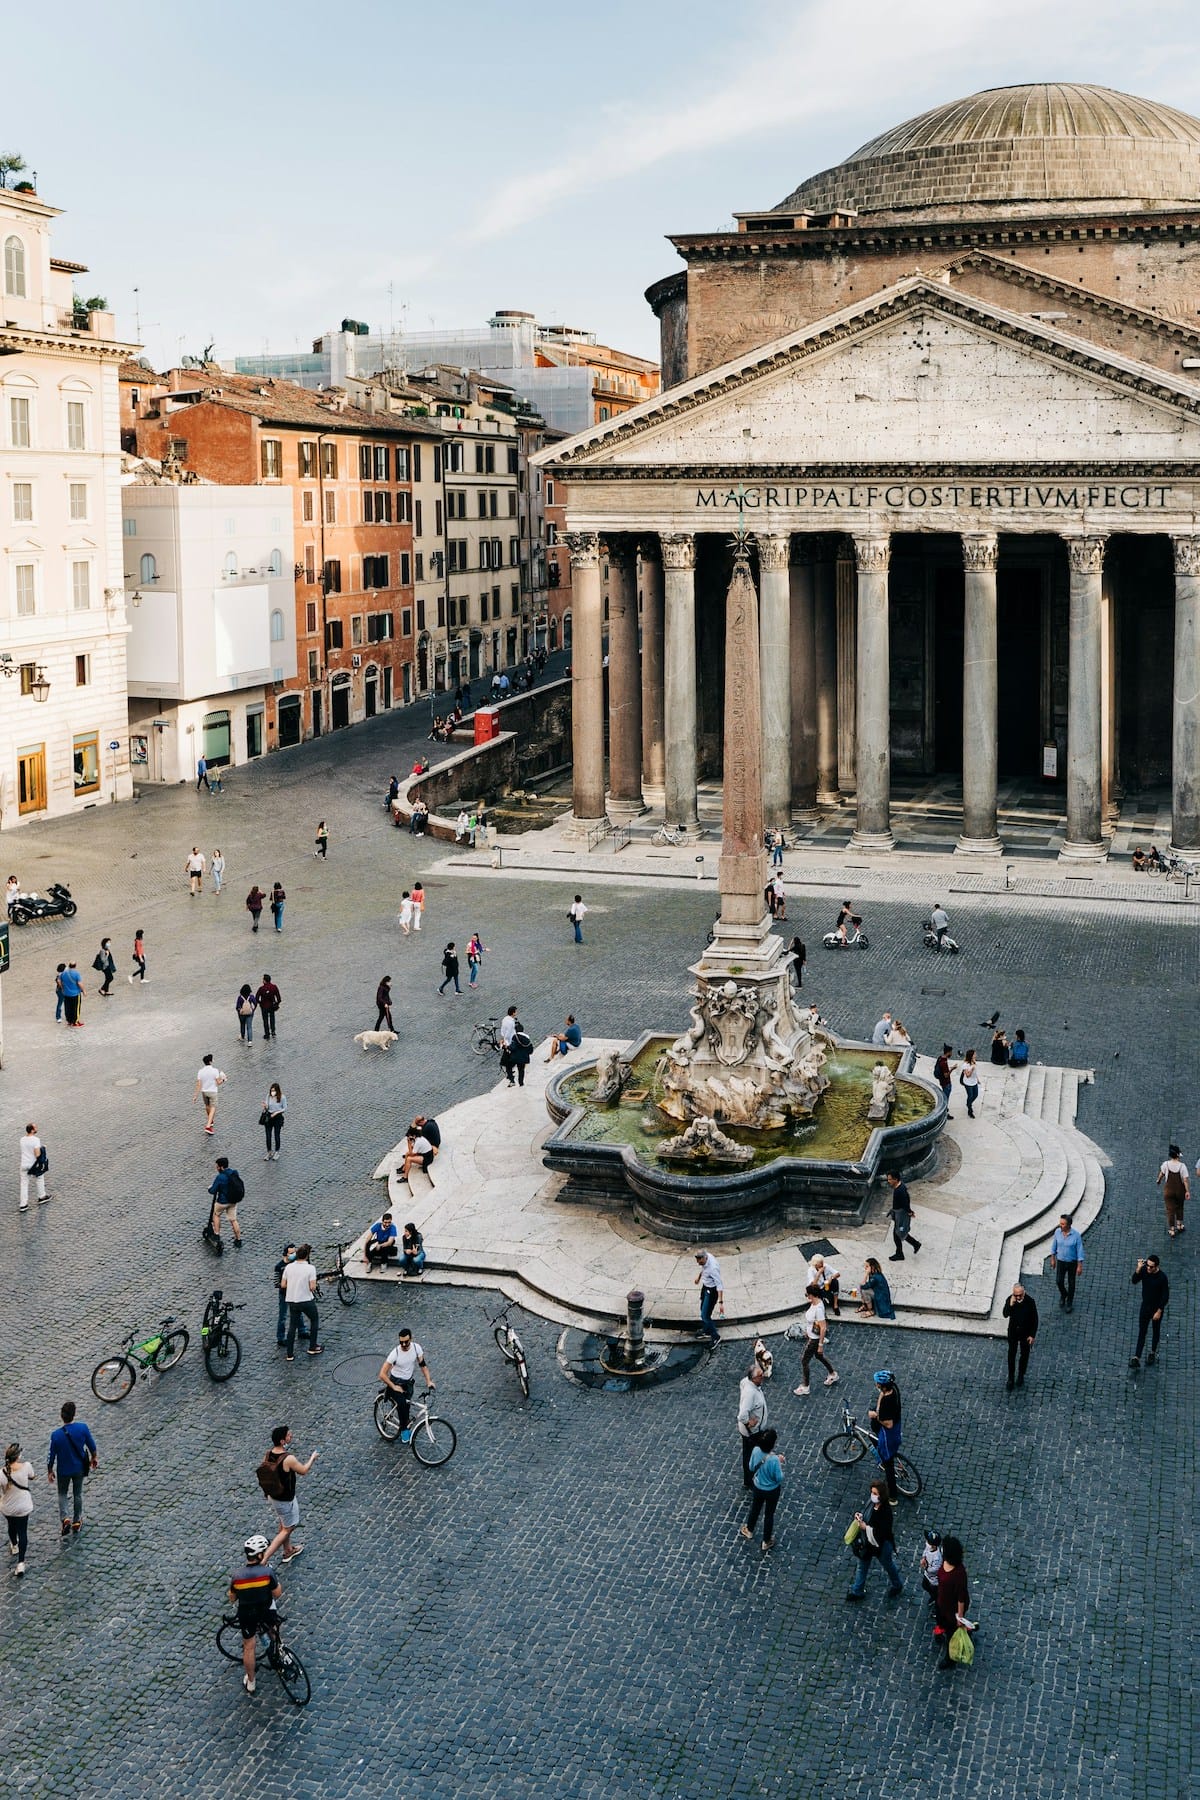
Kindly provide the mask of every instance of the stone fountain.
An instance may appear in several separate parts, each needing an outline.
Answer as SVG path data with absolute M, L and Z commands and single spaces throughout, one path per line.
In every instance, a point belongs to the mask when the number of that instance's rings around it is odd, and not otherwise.
M 719 867 L 720 912 L 711 944 L 690 971 L 695 981 L 689 1026 L 680 1036 L 646 1032 L 627 1049 L 553 1078 L 546 1103 L 558 1126 L 545 1145 L 545 1163 L 570 1175 L 562 1199 L 624 1198 L 656 1230 L 691 1241 L 767 1228 L 782 1218 L 798 1224 L 858 1222 L 865 1216 L 872 1184 L 885 1169 L 915 1176 L 931 1166 L 946 1113 L 940 1089 L 912 1074 L 913 1050 L 883 1052 L 808 1029 L 793 1005 L 790 953 L 772 930 L 763 897 L 768 872 L 764 835 L 758 605 L 745 533 L 738 532 L 726 606 L 723 839 Z

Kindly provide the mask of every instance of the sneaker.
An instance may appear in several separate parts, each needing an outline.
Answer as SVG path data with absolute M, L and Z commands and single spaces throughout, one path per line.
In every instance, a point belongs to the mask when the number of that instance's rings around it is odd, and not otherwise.
M 411 1428 L 405 1428 L 401 1433 L 401 1442 L 406 1445 L 410 1443 L 412 1438 L 412 1432 Z
M 205 1135 L 214 1135 L 214 1126 L 209 1125 L 204 1128 Z
M 294 1362 L 294 1355 L 290 1353 L 286 1355 L 286 1359 L 289 1363 Z
M 763 1552 L 768 1552 L 774 1548 L 775 1540 L 771 1538 L 769 1539 L 764 1539 L 761 1547 Z
M 803 1384 L 793 1389 L 794 1394 L 798 1396 L 807 1396 L 810 1391 L 809 1384 Z
M 1157 1359 L 1157 1353 L 1153 1350 L 1146 1356 L 1147 1366 L 1154 1366 Z
M 1130 1369 L 1136 1369 L 1140 1367 L 1140 1359 L 1136 1354 L 1130 1358 L 1129 1365 Z
M 131 974 L 127 978 L 130 985 L 132 985 L 135 977 Z
M 910 1239 L 909 1240 L 914 1256 L 920 1254 L 921 1244 Z
M 17 1563 L 14 1575 L 18 1578 L 24 1577 L 26 1570 L 26 1566 L 23 1560 Z
M 862 1593 L 847 1592 L 845 1599 L 846 1603 L 860 1603 L 865 1597 Z
M 901 1261 L 905 1260 L 904 1256 L 902 1252 L 896 1252 L 889 1256 L 887 1260 L 894 1261 Z
M 69 1537 L 71 1529 L 70 1521 L 64 1519 L 61 1522 L 61 1536 L 65 1538 Z
M 324 1352 L 324 1346 L 318 1346 L 308 1349 L 308 1354 L 311 1356 L 318 1356 Z
M 74 1520 L 71 1527 L 73 1533 L 78 1534 L 82 1528 L 82 1520 Z
M 254 1695 L 256 1691 L 256 1683 L 255 1679 L 244 1673 L 242 1679 L 242 1684 L 246 1692 L 250 1695 Z
M 293 1547 L 281 1557 L 281 1564 L 287 1564 L 293 1561 L 303 1553 L 304 1545 L 297 1545 Z
M 749 1526 L 743 1525 L 740 1529 L 739 1534 L 743 1539 L 752 1540 L 753 1534 Z
M 234 1248 L 240 1250 L 243 1241 L 241 1237 L 235 1237 L 233 1241 Z
M 51 1194 L 46 1194 L 37 1196 L 37 1203 L 40 1205 L 48 1203 L 52 1198 Z
M 29 1203 L 27 1202 L 21 1202 L 19 1206 L 19 1211 L 24 1212 L 30 1210 Z
M 837 1384 L 840 1380 L 840 1376 L 837 1372 L 833 1372 L 825 1378 L 824 1385 L 830 1387 Z

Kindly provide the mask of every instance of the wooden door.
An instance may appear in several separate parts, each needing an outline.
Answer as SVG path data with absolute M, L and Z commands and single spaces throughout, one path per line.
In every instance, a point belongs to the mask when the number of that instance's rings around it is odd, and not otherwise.
M 45 809 L 47 804 L 45 758 L 44 745 L 18 750 L 18 787 L 19 813 L 23 814 Z

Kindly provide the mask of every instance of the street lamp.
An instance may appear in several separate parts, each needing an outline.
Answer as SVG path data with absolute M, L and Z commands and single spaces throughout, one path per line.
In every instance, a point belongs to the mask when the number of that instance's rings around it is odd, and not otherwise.
M 35 665 L 35 672 L 26 690 L 36 702 L 43 703 L 49 699 L 50 683 L 41 665 Z M 32 665 L 17 664 L 9 652 L 0 652 L 0 670 L 7 679 Z

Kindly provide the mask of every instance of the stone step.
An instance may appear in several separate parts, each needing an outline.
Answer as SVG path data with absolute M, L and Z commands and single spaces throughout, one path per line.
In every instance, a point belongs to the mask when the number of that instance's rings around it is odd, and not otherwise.
M 1039 1119 L 1057 1122 L 1061 1103 L 1064 1071 L 1058 1068 L 1046 1068 L 1045 1073 L 1045 1083 L 1037 1116 Z
M 1024 1111 L 1032 1117 L 1042 1117 L 1042 1105 L 1046 1084 L 1046 1069 L 1041 1065 L 1030 1065 L 1027 1071 L 1027 1081 L 1023 1107 Z
M 1059 1124 L 1068 1129 L 1074 1129 L 1078 1103 L 1079 1088 L 1086 1083 L 1086 1077 L 1073 1070 L 1065 1070 L 1058 1119 Z

